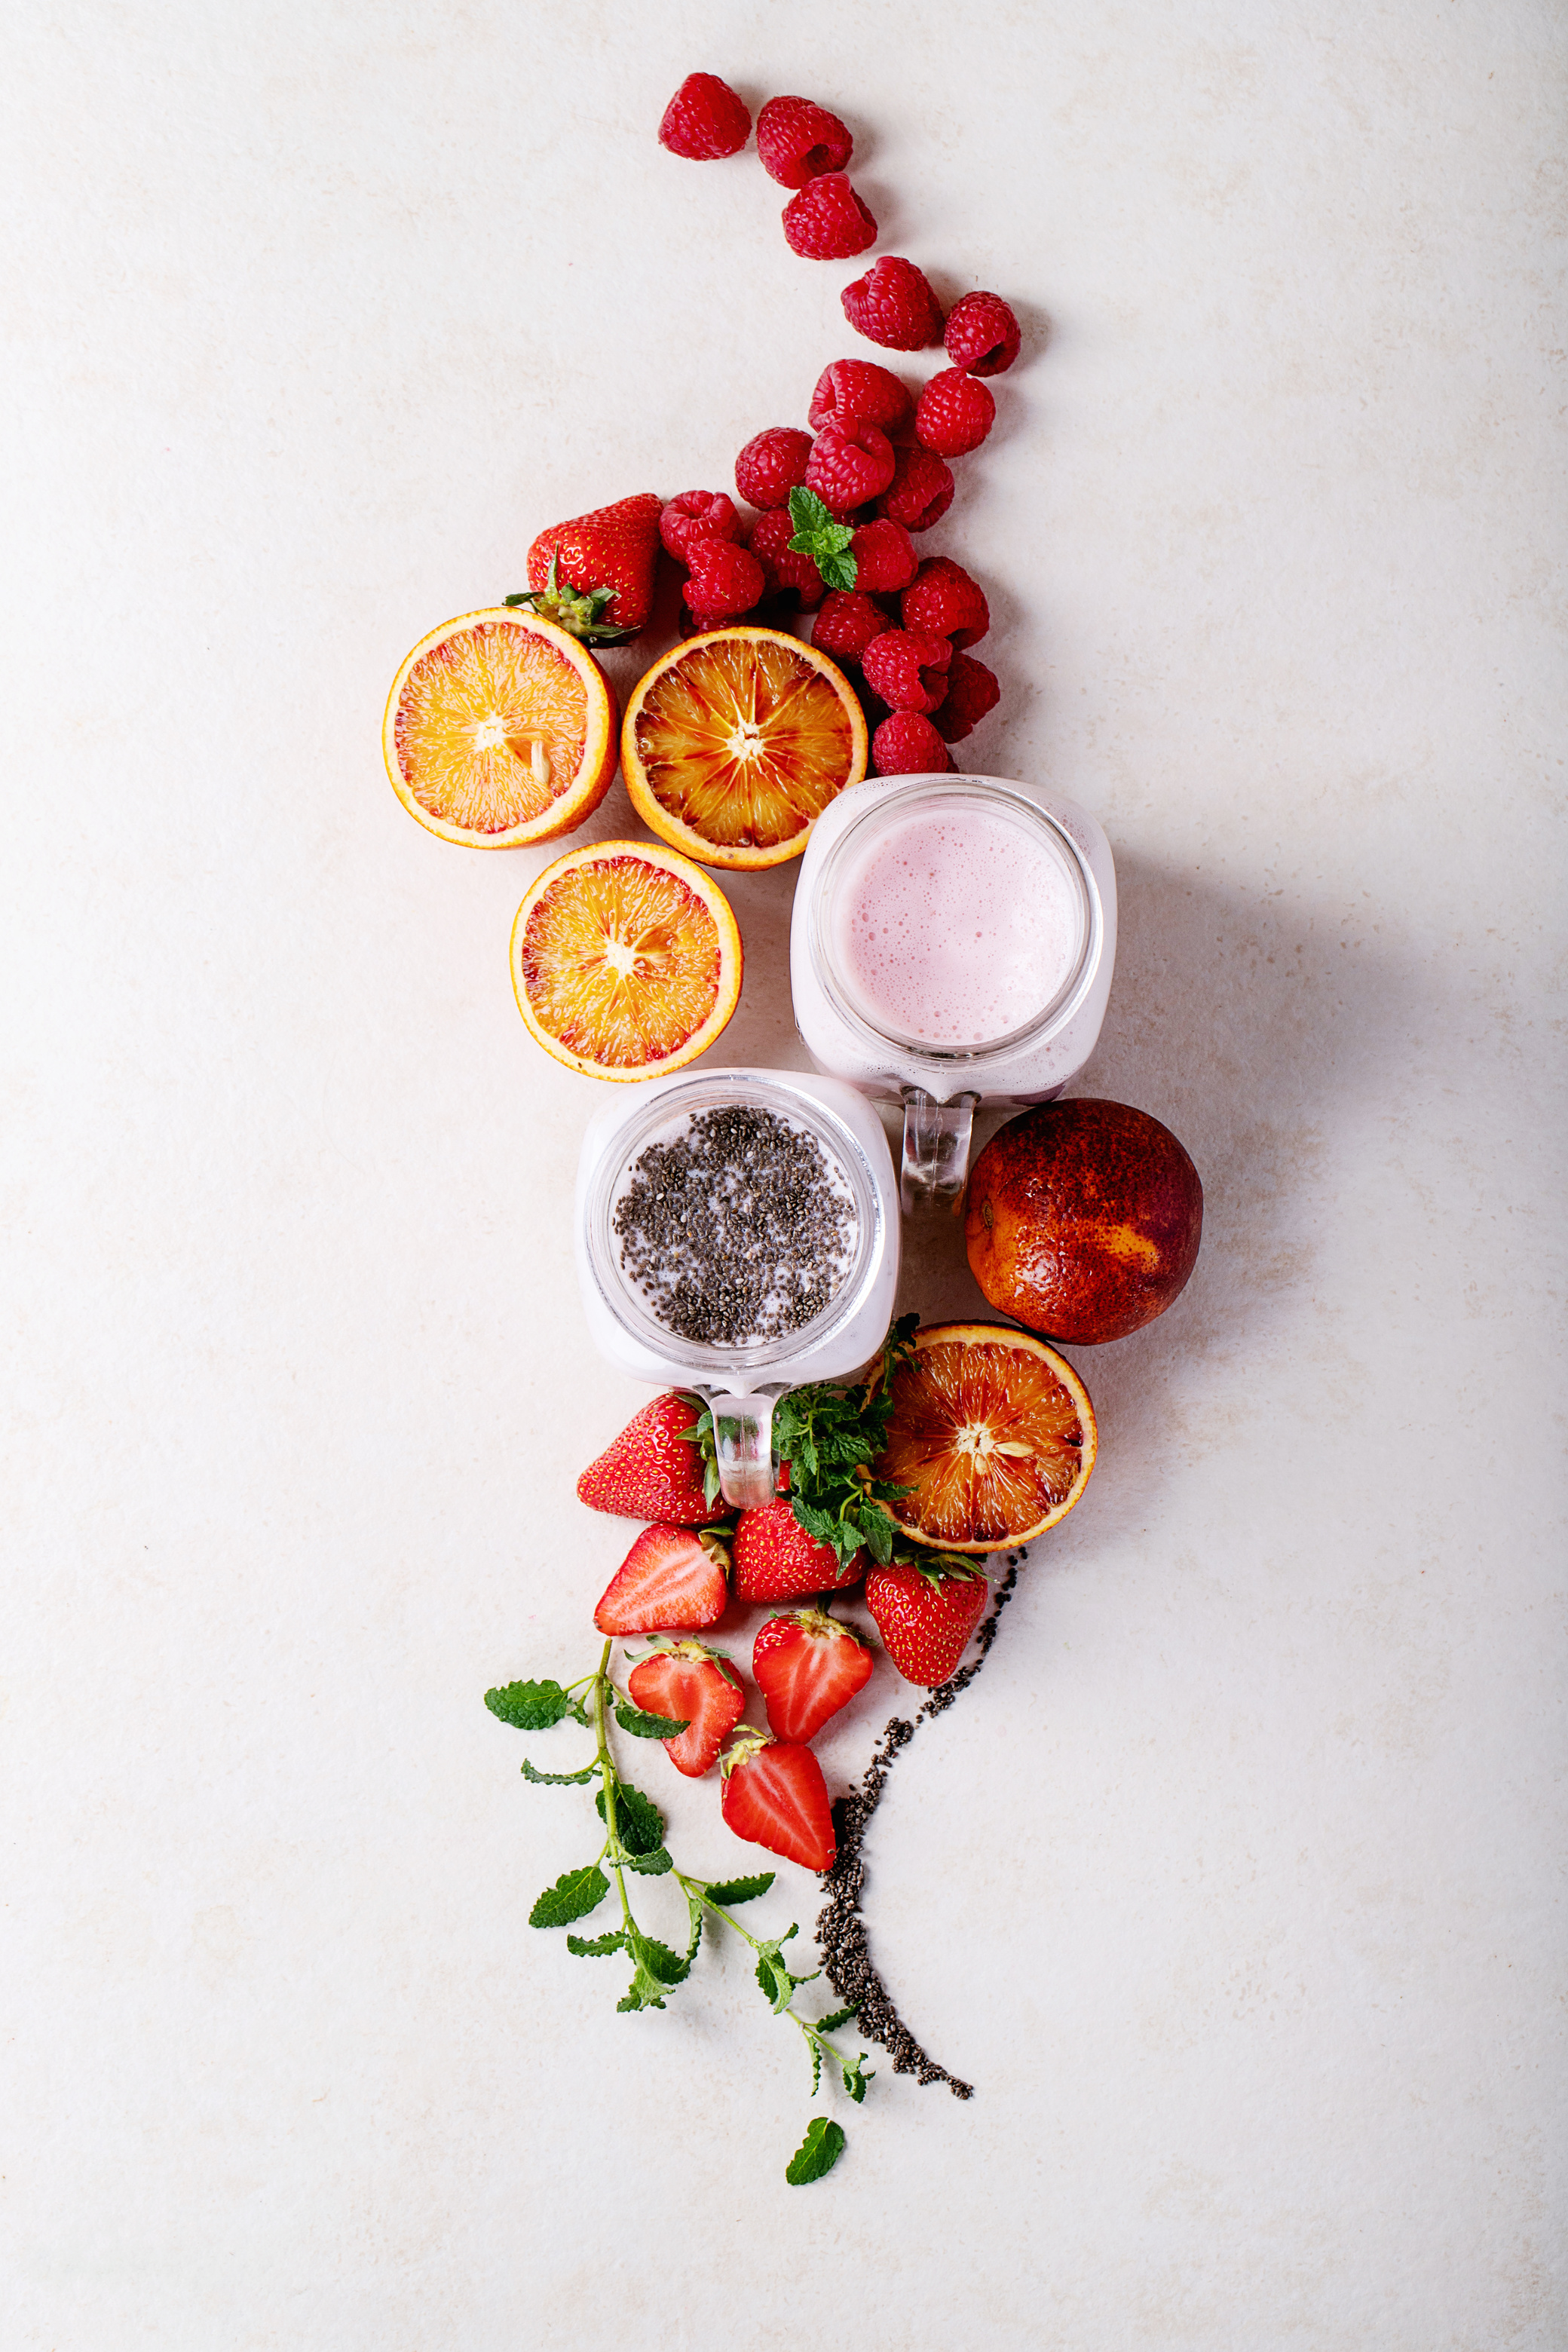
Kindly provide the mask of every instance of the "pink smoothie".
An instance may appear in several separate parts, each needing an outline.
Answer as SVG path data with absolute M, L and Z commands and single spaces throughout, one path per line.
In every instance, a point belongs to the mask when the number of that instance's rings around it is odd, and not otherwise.
M 1005 817 L 972 804 L 955 803 L 950 810 L 916 812 L 879 835 L 847 872 L 836 896 L 834 954 L 843 977 L 875 1025 L 944 1047 L 977 1047 L 1019 1029 L 1045 1009 L 1068 978 L 1079 951 L 1081 916 L 1069 879 L 1047 845 Z

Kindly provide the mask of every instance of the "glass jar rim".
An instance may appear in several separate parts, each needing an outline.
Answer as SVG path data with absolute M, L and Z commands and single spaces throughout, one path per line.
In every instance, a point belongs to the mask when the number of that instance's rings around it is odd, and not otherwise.
M 1098 889 L 1084 855 L 1065 826 L 1025 793 L 997 781 L 972 776 L 927 776 L 910 779 L 882 794 L 855 816 L 833 842 L 815 878 L 807 930 L 809 953 L 816 978 L 837 1014 L 864 1041 L 947 1071 L 986 1063 L 1039 1045 L 1071 1018 L 1094 977 L 1104 927 Z M 1024 1024 L 996 1037 L 968 1045 L 948 1046 L 875 1021 L 864 1011 L 840 973 L 831 943 L 832 910 L 853 860 L 879 831 L 925 805 L 937 807 L 968 800 L 1035 834 L 1052 851 L 1073 888 L 1079 919 L 1078 950 L 1070 970 L 1051 998 Z
M 862 1143 L 829 1106 L 789 1084 L 787 1072 L 771 1079 L 746 1073 L 699 1073 L 664 1087 L 638 1105 L 607 1139 L 584 1202 L 586 1255 L 605 1308 L 631 1337 L 658 1354 L 726 1381 L 740 1372 L 785 1371 L 792 1360 L 824 1345 L 857 1313 L 883 1258 L 886 1220 L 881 1192 Z M 780 1337 L 720 1346 L 684 1339 L 648 1311 L 624 1272 L 612 1227 L 613 1206 L 630 1166 L 660 1129 L 706 1110 L 741 1102 L 759 1105 L 810 1131 L 849 1183 L 858 1228 L 853 1261 L 832 1298 L 812 1320 Z

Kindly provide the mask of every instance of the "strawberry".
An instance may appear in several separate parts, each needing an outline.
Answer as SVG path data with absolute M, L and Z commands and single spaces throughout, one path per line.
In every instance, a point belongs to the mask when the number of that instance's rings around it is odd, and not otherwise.
M 663 501 L 654 494 L 642 494 L 548 528 L 534 540 L 527 558 L 529 592 L 507 597 L 508 604 L 527 605 L 585 642 L 605 645 L 626 641 L 646 623 L 652 606 Z
M 703 1445 L 698 1433 L 707 1411 L 700 1398 L 671 1391 L 641 1410 L 577 1481 L 578 1498 L 589 1507 L 616 1515 L 689 1527 L 706 1525 L 715 1515 L 711 1507 L 719 1486 L 711 1465 L 711 1440 Z
M 722 1760 L 721 1813 L 728 1826 L 740 1837 L 819 1872 L 830 1868 L 836 1857 L 836 1841 L 826 1789 L 820 1765 L 808 1747 L 777 1740 L 744 1726 Z
M 764 1699 L 769 1725 L 778 1738 L 791 1742 L 805 1742 L 864 1685 L 873 1670 L 870 1648 L 855 1630 L 819 1610 L 810 1609 L 773 1617 L 761 1628 L 753 1646 L 752 1675 Z
M 866 1578 L 866 1599 L 890 1660 L 907 1681 L 929 1689 L 949 1680 L 986 1604 L 989 1588 L 980 1570 L 954 1556 L 933 1554 L 931 1566 L 898 1565 L 875 1569 Z
M 595 1622 L 600 1632 L 608 1635 L 713 1626 L 722 1615 L 728 1601 L 726 1576 L 731 1556 L 721 1529 L 657 1525 L 646 1528 L 634 1543 L 595 1611 Z
M 687 1730 L 661 1743 L 676 1769 L 689 1777 L 700 1777 L 712 1767 L 723 1744 L 743 1711 L 745 1701 L 742 1681 L 729 1660 L 696 1640 L 659 1640 L 629 1674 L 627 1687 L 635 1705 L 650 1713 L 686 1721 Z
M 799 1598 L 853 1583 L 865 1570 L 865 1552 L 858 1551 L 843 1563 L 831 1545 L 810 1537 L 796 1520 L 791 1502 L 780 1497 L 767 1506 L 741 1513 L 732 1539 L 734 1592 L 737 1598 L 748 1601 L 770 1601 Z

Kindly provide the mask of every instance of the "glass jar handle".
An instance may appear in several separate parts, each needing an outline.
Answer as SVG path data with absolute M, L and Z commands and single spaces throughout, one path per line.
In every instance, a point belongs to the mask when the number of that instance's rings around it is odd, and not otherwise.
M 921 1087 L 908 1087 L 903 1091 L 903 1135 L 900 1173 L 900 1201 L 904 1214 L 910 1215 L 924 1202 L 957 1214 L 967 1178 L 973 1110 L 981 1097 L 968 1092 L 949 1102 L 940 1102 Z
M 710 1399 L 717 1465 L 722 1496 L 730 1507 L 743 1510 L 762 1508 L 776 1498 L 772 1451 L 772 1423 L 774 1397 L 765 1393 L 717 1395 Z

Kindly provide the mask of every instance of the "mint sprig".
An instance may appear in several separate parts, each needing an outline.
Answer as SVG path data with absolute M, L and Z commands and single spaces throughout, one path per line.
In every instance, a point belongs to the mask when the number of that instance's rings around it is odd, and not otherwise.
M 788 508 L 795 532 L 788 542 L 788 551 L 810 556 L 827 588 L 843 591 L 854 589 L 858 568 L 850 549 L 854 534 L 853 527 L 836 520 L 819 496 L 802 486 L 789 491 Z
M 668 1737 L 685 1725 L 637 1708 L 610 1679 L 611 1643 L 606 1642 L 596 1671 L 566 1686 L 552 1679 L 515 1682 L 486 1693 L 486 1704 L 499 1719 L 534 1731 L 570 1718 L 594 1730 L 596 1748 L 589 1762 L 574 1770 L 549 1773 L 524 1760 L 522 1774 L 531 1784 L 561 1786 L 599 1781 L 594 1802 L 606 1834 L 595 1859 L 563 1874 L 533 1903 L 529 1924 L 541 1928 L 573 1927 L 616 1894 L 622 1924 L 593 1937 L 567 1934 L 567 1950 L 573 1957 L 603 1958 L 623 1953 L 632 1961 L 632 1983 L 616 2006 L 621 2012 L 665 2008 L 667 1995 L 689 1976 L 709 1915 L 721 1918 L 752 1949 L 758 1985 L 773 2013 L 788 2017 L 804 2036 L 812 2064 L 814 2096 L 826 2065 L 837 2073 L 849 2099 L 859 2104 L 871 2077 L 864 2050 L 852 2061 L 828 2038 L 854 2017 L 852 2007 L 815 2021 L 795 2011 L 795 1996 L 821 1973 L 795 1974 L 787 1967 L 783 1948 L 799 1931 L 794 1923 L 776 1938 L 755 1936 L 732 1916 L 734 1908 L 766 1895 L 774 1883 L 773 1872 L 709 1883 L 679 1871 L 665 1843 L 666 1821 L 655 1801 L 621 1776 L 610 1745 L 610 1719 L 637 1738 Z M 627 1886 L 630 1878 L 668 1878 L 681 1890 L 689 1934 L 681 1950 L 647 1933 L 634 1916 Z M 829 2169 L 845 2143 L 841 2127 L 816 2117 L 785 2174 L 790 2182 L 814 2180 Z
M 894 1372 L 913 1355 L 912 1336 L 920 1318 L 912 1314 L 900 1318 L 889 1331 L 874 1370 L 865 1382 L 844 1387 L 814 1382 L 787 1393 L 775 1407 L 773 1423 L 773 1446 L 778 1459 L 790 1464 L 790 1498 L 795 1517 L 808 1535 L 830 1545 L 844 1564 L 863 1547 L 880 1566 L 890 1561 L 900 1529 L 882 1506 L 911 1490 L 875 1476 L 872 1465 L 886 1445 Z

